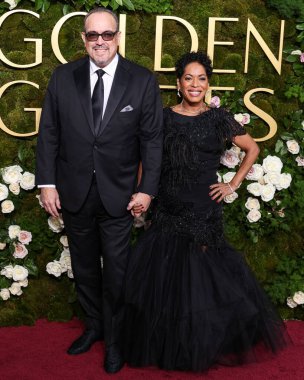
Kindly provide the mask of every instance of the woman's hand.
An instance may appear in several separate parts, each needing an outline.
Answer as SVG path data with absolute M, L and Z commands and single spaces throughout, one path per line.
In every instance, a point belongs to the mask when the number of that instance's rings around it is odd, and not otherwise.
M 232 184 L 228 183 L 217 183 L 210 186 L 210 188 L 211 190 L 209 194 L 210 195 L 212 200 L 216 200 L 218 203 L 222 201 L 225 197 L 226 196 L 232 194 L 235 190 L 235 189 Z

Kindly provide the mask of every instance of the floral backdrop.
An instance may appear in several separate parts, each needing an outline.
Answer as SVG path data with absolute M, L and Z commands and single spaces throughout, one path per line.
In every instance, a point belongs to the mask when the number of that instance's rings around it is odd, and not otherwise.
M 239 249 L 244 251 L 250 265 L 279 309 L 283 317 L 304 319 L 304 265 L 303 230 L 302 223 L 304 208 L 304 179 L 303 175 L 304 157 L 304 10 L 300 3 L 294 0 L 292 9 L 284 7 L 284 2 L 256 0 L 250 10 L 252 19 L 259 6 L 271 17 L 287 19 L 287 38 L 284 47 L 283 79 L 279 79 L 277 103 L 271 104 L 263 97 L 257 101 L 261 107 L 280 116 L 278 133 L 269 142 L 260 144 L 261 152 L 259 159 L 253 166 L 239 189 L 224 199 L 225 205 L 224 209 L 226 236 Z M 65 321 L 75 315 L 82 316 L 81 311 L 75 297 L 69 249 L 62 219 L 48 216 L 40 204 L 38 192 L 34 184 L 34 162 L 36 138 L 16 139 L 6 136 L 0 131 L 0 146 L 4 149 L 0 156 L 0 309 L 0 325 L 32 323 L 40 317 Z M 141 53 L 137 43 L 144 17 L 150 22 L 154 14 L 175 14 L 190 20 L 192 12 L 206 12 L 210 17 L 215 15 L 212 1 L 204 2 L 204 10 L 200 1 L 177 1 L 119 0 L 103 1 L 85 0 L 53 2 L 45 0 L 6 0 L 0 6 L 0 14 L 16 7 L 36 10 L 50 18 L 53 10 L 55 20 L 67 13 L 77 10 L 88 10 L 97 4 L 130 14 L 129 28 L 130 50 L 126 56 L 152 69 L 147 51 Z M 237 91 L 213 93 L 210 107 L 228 107 L 234 114 L 235 119 L 251 133 L 262 128 L 260 120 L 245 107 L 242 97 L 245 87 L 244 79 L 238 76 Z M 245 155 L 237 146 L 230 146 L 221 157 L 221 167 L 218 173 L 218 180 L 229 183 Z M 149 225 L 149 216 L 135 220 L 132 241 L 136 242 L 137 236 Z M 0 101 L 0 115 L 8 115 L 20 125 L 19 112 L 9 112 L 8 104 Z M 175 26 L 167 33 L 174 50 L 179 43 L 181 51 L 189 49 L 178 40 Z M 172 66 L 174 53 L 164 41 L 163 65 Z M 222 6 L 223 16 L 235 16 L 235 1 L 228 1 Z M 178 99 L 173 91 L 163 91 L 164 105 L 174 104 Z M 159 82 L 174 85 L 175 76 L 158 73 Z M 48 67 L 34 75 L 43 79 L 45 87 L 51 71 Z M 0 63 L 6 81 L 13 80 L 13 70 Z M 32 102 L 42 102 L 43 92 L 37 98 L 28 92 L 23 97 Z M 252 73 L 260 80 L 264 78 L 263 70 Z M 221 84 L 219 75 L 214 75 L 215 85 Z M 231 59 L 237 64 L 238 58 L 235 52 Z M 249 8 L 244 8 L 243 14 L 249 13 Z M 16 111 L 22 107 L 16 103 Z M 74 26 L 66 32 L 71 34 Z M 249 84 L 256 79 L 248 79 Z M 200 22 L 194 17 L 194 22 Z

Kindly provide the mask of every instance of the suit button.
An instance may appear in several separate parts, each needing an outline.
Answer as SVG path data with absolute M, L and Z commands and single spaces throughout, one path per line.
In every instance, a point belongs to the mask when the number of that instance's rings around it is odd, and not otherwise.
M 95 148 L 93 149 L 98 149 L 98 145 L 96 144 L 95 143 L 93 147 Z

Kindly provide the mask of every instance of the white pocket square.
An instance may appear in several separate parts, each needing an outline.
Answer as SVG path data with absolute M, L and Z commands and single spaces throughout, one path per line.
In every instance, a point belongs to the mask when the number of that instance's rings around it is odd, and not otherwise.
M 131 105 L 127 105 L 127 106 L 123 108 L 120 112 L 129 112 L 133 110 L 133 107 Z

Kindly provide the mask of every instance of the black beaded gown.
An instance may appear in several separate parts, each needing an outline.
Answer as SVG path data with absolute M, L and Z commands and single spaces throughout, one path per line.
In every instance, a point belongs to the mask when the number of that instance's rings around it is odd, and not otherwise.
M 222 108 L 213 108 L 197 116 L 184 116 L 167 107 L 164 111 L 164 152 L 159 194 L 156 201 L 151 227 L 142 234 L 131 255 L 126 284 L 126 319 L 125 360 L 132 366 L 147 366 L 154 365 L 164 369 L 204 371 L 217 363 L 231 365 L 260 360 L 268 351 L 271 355 L 285 346 L 289 341 L 284 325 L 240 253 L 236 252 L 223 238 L 222 205 L 211 199 L 209 186 L 217 182 L 217 170 L 220 164 L 220 157 L 227 144 L 231 142 L 234 136 L 246 134 L 243 127 L 235 121 L 232 114 Z

